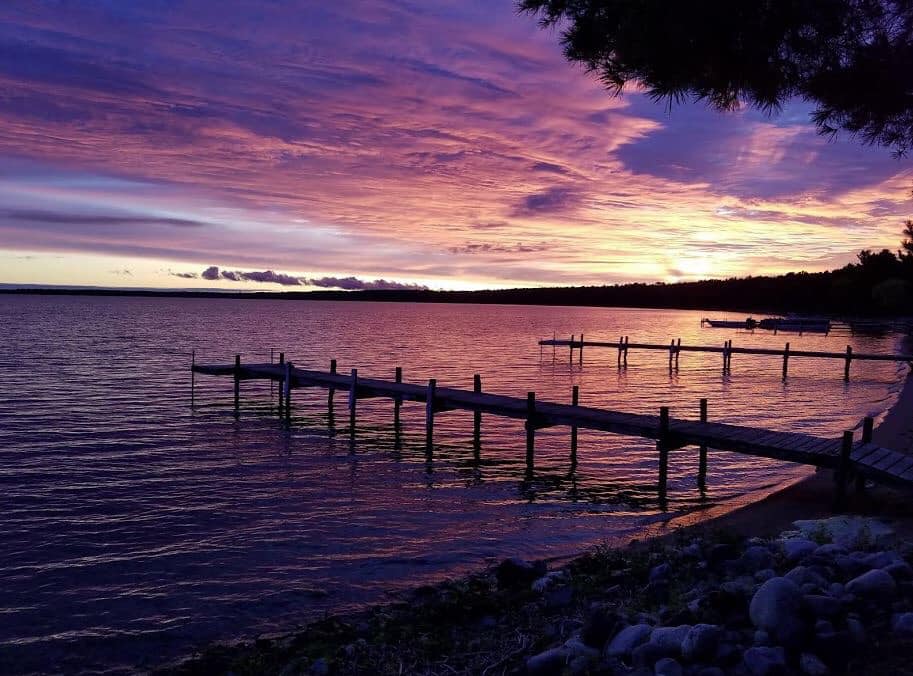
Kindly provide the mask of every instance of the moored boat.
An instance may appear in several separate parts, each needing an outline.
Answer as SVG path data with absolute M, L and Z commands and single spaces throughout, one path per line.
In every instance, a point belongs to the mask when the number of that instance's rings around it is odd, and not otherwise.
M 746 329 L 750 330 L 755 328 L 757 325 L 757 321 L 750 317 L 743 320 L 721 320 L 705 318 L 701 320 L 702 325 L 706 324 L 714 328 L 727 328 Z

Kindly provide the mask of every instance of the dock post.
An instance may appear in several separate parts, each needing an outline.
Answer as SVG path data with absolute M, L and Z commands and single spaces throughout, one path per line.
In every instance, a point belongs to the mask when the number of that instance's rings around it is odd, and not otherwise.
M 481 446 L 481 420 L 482 416 L 481 411 L 477 410 L 473 412 L 473 446 L 477 459 Z M 473 392 L 478 394 L 482 392 L 480 374 L 474 374 L 473 379 Z
M 846 349 L 846 353 L 844 375 L 844 379 L 847 383 L 849 381 L 850 369 L 852 358 L 852 347 L 848 345 Z
M 284 401 L 285 380 L 284 369 L 283 370 L 283 376 L 281 380 L 278 394 L 278 409 L 280 417 L 282 416 L 284 408 L 283 400 Z M 280 352 L 279 357 L 279 363 L 281 369 L 284 366 L 285 362 L 284 352 Z
M 191 410 L 193 410 L 195 405 L 195 350 L 192 350 L 191 367 Z
M 577 463 L 578 433 L 578 426 L 571 426 L 571 461 L 574 467 Z M 572 391 L 572 406 L 579 406 L 579 386 L 574 384 Z
M 284 367 L 284 381 L 281 386 L 285 389 L 284 395 L 285 417 L 287 422 L 290 422 L 291 418 L 291 374 L 292 362 L 285 362 Z M 280 417 L 282 413 L 282 409 L 280 407 Z
M 356 368 L 351 369 L 351 378 L 348 403 L 350 422 L 350 435 L 354 436 L 355 432 L 355 426 L 357 402 L 358 372 Z
M 618 355 L 617 359 L 618 367 L 621 367 L 622 363 L 622 355 L 623 351 L 624 337 L 620 335 L 618 346 Z
M 707 459 L 707 453 L 708 449 L 706 445 L 702 444 L 699 448 L 698 488 L 702 490 L 706 489 Z M 699 405 L 700 415 L 700 422 L 706 423 L 708 416 L 708 399 L 702 398 Z
M 629 336 L 625 336 L 625 343 L 623 359 L 623 366 L 627 368 L 628 354 L 628 350 Z
M 853 431 L 845 431 L 843 435 L 838 464 L 835 477 L 837 483 L 835 501 L 835 511 L 843 509 L 845 502 L 846 490 L 846 486 L 850 465 L 850 455 L 852 451 L 853 437 Z
M 426 397 L 426 448 L 427 452 L 431 452 L 433 445 L 433 435 L 435 407 L 436 385 L 436 379 L 431 378 L 428 382 Z
M 573 365 L 573 354 L 575 334 L 572 334 L 570 341 L 569 348 L 569 363 Z
M 240 381 L 241 365 L 241 360 L 240 355 L 235 355 L 234 378 L 234 408 L 236 418 L 239 414 Z
M 400 412 L 402 399 L 399 395 L 394 398 L 394 428 L 399 429 L 401 425 L 400 420 Z M 397 384 L 402 383 L 402 367 L 397 366 L 395 369 L 395 377 L 394 379 Z
M 580 340 L 579 355 L 579 364 L 582 365 L 583 359 L 584 340 L 584 336 L 581 332 Z
M 723 373 L 725 374 L 727 367 L 727 354 L 729 341 L 727 339 L 724 343 L 722 354 L 723 362 Z
M 527 396 L 527 405 L 526 434 L 526 460 L 528 468 L 532 468 L 534 461 L 535 425 L 535 392 L 530 391 Z
M 675 370 L 678 371 L 679 369 L 679 359 L 681 344 L 681 338 L 678 338 L 676 347 L 675 356 Z
M 785 345 L 783 360 L 782 373 L 782 377 L 785 381 L 787 377 L 790 344 L 788 341 Z
M 328 390 L 328 409 L 330 412 L 331 417 L 334 406 L 334 402 L 335 388 L 331 387 Z M 331 359 L 330 364 L 330 374 L 337 374 L 337 359 Z
M 669 408 L 664 406 L 660 408 L 659 434 L 657 441 L 657 449 L 659 453 L 659 495 L 660 503 L 664 506 L 666 502 L 667 494 L 668 447 L 669 427 Z
M 670 342 L 669 351 L 669 371 L 671 375 L 673 368 L 673 357 L 675 349 L 675 341 L 673 338 Z
M 862 438 L 862 443 L 871 443 L 873 438 L 873 431 L 874 421 L 872 417 L 866 416 L 863 421 Z M 865 477 L 857 469 L 855 480 L 855 487 L 857 492 L 862 492 L 865 488 Z

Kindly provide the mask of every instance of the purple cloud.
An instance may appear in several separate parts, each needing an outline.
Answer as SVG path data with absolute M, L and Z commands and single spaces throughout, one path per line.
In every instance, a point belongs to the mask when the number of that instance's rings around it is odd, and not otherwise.
M 216 266 L 211 266 L 206 269 L 200 275 L 203 279 L 213 281 L 219 279 L 220 275 L 219 272 L 219 268 Z
M 573 210 L 581 200 L 578 192 L 568 187 L 556 186 L 525 196 L 514 209 L 514 216 L 536 216 L 567 212 Z
M 326 288 L 336 288 L 346 290 L 428 290 L 426 286 L 415 284 L 403 283 L 381 279 L 370 281 L 363 280 L 352 276 L 344 278 L 330 277 L 324 277 L 316 279 L 307 279 L 307 285 Z

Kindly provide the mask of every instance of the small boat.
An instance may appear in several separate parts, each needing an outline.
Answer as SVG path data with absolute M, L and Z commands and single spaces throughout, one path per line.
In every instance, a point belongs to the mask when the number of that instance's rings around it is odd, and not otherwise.
M 714 328 L 730 328 L 752 330 L 757 326 L 757 321 L 750 317 L 743 320 L 719 320 L 706 318 L 701 320 L 701 325 L 706 324 Z
M 830 331 L 830 321 L 827 319 L 815 318 L 785 317 L 772 317 L 763 319 L 758 322 L 758 326 L 763 329 L 778 331 L 818 332 L 827 333 Z

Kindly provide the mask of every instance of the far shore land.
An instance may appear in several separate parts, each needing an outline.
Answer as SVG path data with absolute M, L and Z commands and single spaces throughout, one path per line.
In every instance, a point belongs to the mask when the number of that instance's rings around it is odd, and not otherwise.
M 406 599 L 360 612 L 326 618 L 288 636 L 259 639 L 252 643 L 211 647 L 190 660 L 166 666 L 160 673 L 190 675 L 218 673 L 247 674 L 367 674 L 371 673 L 494 674 L 654 674 L 653 670 L 612 671 L 601 666 L 582 670 L 566 669 L 535 671 L 528 663 L 556 627 L 547 623 L 537 626 L 517 611 L 517 593 L 488 590 L 497 570 L 416 590 Z M 592 568 L 619 568 L 629 577 L 647 561 L 657 561 L 666 546 L 679 553 L 684 542 L 702 542 L 711 547 L 723 547 L 734 541 L 750 544 L 792 530 L 794 521 L 826 519 L 833 516 L 834 482 L 833 471 L 809 469 L 791 482 L 658 523 L 630 540 L 612 542 L 598 550 L 547 561 L 550 570 L 604 583 L 619 582 L 617 569 L 604 578 Z M 865 516 L 889 524 L 906 549 L 907 561 L 913 562 L 913 501 L 909 492 L 870 483 L 861 494 L 851 488 L 842 514 Z M 867 665 L 851 662 L 848 671 L 834 670 L 826 672 L 874 675 L 885 673 L 913 674 L 913 625 L 909 636 L 867 641 L 865 650 L 857 646 Z M 910 370 L 897 400 L 874 431 L 874 441 L 886 447 L 913 453 L 913 370 Z M 446 654 L 457 645 L 464 649 L 491 650 L 484 637 L 496 630 L 531 635 L 530 644 L 482 659 Z M 437 660 L 428 659 L 427 650 L 412 651 L 411 642 L 434 643 L 428 632 L 451 636 L 441 643 Z M 472 615 L 479 604 L 491 613 L 467 629 L 463 612 Z M 610 587 L 616 594 L 627 593 L 628 602 L 643 595 L 623 582 Z M 734 670 L 706 671 L 707 674 L 749 674 L 742 664 Z M 907 589 L 913 612 L 913 567 Z M 904 350 L 913 349 L 913 335 L 904 340 Z M 468 631 L 469 638 L 454 640 L 453 635 Z M 602 592 L 595 592 L 590 607 L 597 604 Z M 585 633 L 588 623 L 577 621 Z M 535 639 L 537 629 L 547 634 Z

